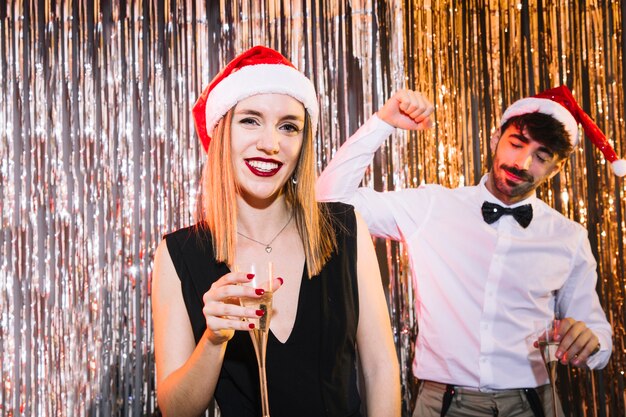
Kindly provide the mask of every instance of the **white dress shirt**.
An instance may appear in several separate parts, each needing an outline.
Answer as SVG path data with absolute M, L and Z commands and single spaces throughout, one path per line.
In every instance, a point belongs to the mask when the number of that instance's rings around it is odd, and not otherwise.
M 317 196 L 320 201 L 342 201 L 353 205 L 361 213 L 373 235 L 405 242 L 411 264 L 415 295 L 415 308 L 418 332 L 413 369 L 416 378 L 486 390 L 533 387 L 549 383 L 538 349 L 534 347 L 535 322 L 553 317 L 555 310 L 562 317 L 570 317 L 585 322 L 600 340 L 601 350 L 587 361 L 589 368 L 601 368 L 607 364 L 612 348 L 612 330 L 601 307 L 595 288 L 597 277 L 595 260 L 591 252 L 586 230 L 579 224 L 568 219 L 534 196 L 512 206 L 532 204 L 533 220 L 525 230 L 509 214 L 490 225 L 484 222 L 480 209 L 485 200 L 505 206 L 491 194 L 484 185 L 488 174 L 483 177 L 479 185 L 451 189 L 436 185 L 427 185 L 414 189 L 381 193 L 358 185 L 378 148 L 394 129 L 375 115 L 342 146 L 317 181 Z

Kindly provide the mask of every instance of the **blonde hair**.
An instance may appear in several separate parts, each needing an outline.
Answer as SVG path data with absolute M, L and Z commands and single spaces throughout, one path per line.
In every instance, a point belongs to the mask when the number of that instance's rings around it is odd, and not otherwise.
M 199 206 L 199 213 L 200 226 L 208 228 L 211 233 L 214 252 L 217 261 L 233 265 L 235 257 L 237 222 L 237 184 L 233 170 L 231 154 L 231 135 L 230 131 L 234 108 L 230 110 L 217 124 L 207 153 L 208 157 L 203 170 L 201 185 L 201 198 Z M 312 277 L 318 274 L 337 247 L 336 236 L 328 213 L 324 206 L 316 201 L 315 194 L 316 170 L 310 115 L 306 111 L 303 142 L 298 161 L 291 178 L 287 180 L 282 191 L 285 195 L 286 203 L 291 210 L 304 248 L 308 276 Z

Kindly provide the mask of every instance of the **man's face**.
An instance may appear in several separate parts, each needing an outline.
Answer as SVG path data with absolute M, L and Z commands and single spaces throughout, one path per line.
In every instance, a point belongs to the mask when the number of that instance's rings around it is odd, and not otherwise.
M 526 130 L 521 131 L 514 125 L 510 125 L 502 135 L 495 148 L 494 153 L 493 167 L 486 185 L 489 191 L 503 203 L 510 205 L 529 197 L 539 185 L 556 174 L 562 167 L 566 160 L 559 160 L 557 155 L 544 145 L 532 139 Z

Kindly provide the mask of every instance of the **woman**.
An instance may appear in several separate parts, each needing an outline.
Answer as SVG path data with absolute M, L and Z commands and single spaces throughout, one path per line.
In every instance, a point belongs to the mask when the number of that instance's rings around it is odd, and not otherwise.
M 267 376 L 271 416 L 361 416 L 356 379 L 356 352 L 358 348 L 365 383 L 364 396 L 369 416 L 400 416 L 399 371 L 378 267 L 371 239 L 363 222 L 348 205 L 316 203 L 314 196 L 315 173 L 313 139 L 316 130 L 318 102 L 312 83 L 278 52 L 264 47 L 254 47 L 233 60 L 212 82 L 194 106 L 195 124 L 208 156 L 202 179 L 202 204 L 199 224 L 167 235 L 156 251 L 152 292 L 159 407 L 165 416 L 196 416 L 205 411 L 214 396 L 224 417 L 258 416 L 260 412 L 259 386 L 256 360 L 248 331 L 258 311 L 240 306 L 239 297 L 261 297 L 252 287 L 239 285 L 248 281 L 247 271 L 234 272 L 234 266 L 256 261 L 272 261 L 275 271 L 273 312 L 267 349 Z

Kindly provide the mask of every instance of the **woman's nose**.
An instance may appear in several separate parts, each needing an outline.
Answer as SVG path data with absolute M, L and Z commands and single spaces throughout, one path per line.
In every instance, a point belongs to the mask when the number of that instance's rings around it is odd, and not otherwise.
M 272 129 L 267 129 L 263 132 L 256 145 L 257 149 L 265 152 L 269 154 L 276 154 L 279 150 L 279 140 L 280 140 L 278 132 Z

